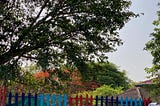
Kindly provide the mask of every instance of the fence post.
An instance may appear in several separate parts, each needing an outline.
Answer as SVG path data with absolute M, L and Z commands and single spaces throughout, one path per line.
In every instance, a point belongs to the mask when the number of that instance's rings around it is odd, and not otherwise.
M 18 93 L 16 93 L 15 96 L 15 106 L 18 106 Z
M 80 95 L 80 106 L 84 106 L 82 105 L 83 103 L 83 101 L 82 103 L 83 99 L 82 95 Z
M 46 106 L 50 106 L 50 94 L 46 94 L 48 95 L 45 95 L 46 101 Z
M 78 95 L 76 95 L 75 102 L 76 102 L 76 106 L 78 106 Z
M 135 98 L 134 100 L 135 106 L 137 106 L 137 99 Z
M 123 97 L 121 97 L 120 100 L 120 106 L 123 106 Z
M 116 98 L 116 106 L 118 106 L 119 103 L 118 96 Z
M 111 98 L 111 106 L 115 106 L 114 105 L 113 95 Z
M 143 104 L 143 102 L 141 98 L 140 97 L 139 102 L 140 106 L 144 105 Z
M 133 106 L 133 101 L 131 96 L 130 101 L 130 106 Z
M 93 100 L 92 94 L 90 97 L 90 106 L 92 106 Z
M 64 98 L 64 106 L 67 106 L 67 95 L 65 93 Z
M 40 106 L 43 106 L 44 104 L 44 94 L 40 94 Z
M 106 98 L 105 102 L 106 106 L 108 106 L 108 96 L 106 96 Z
M 103 96 L 101 96 L 101 106 L 103 106 Z
M 98 96 L 96 96 L 96 106 L 98 106 Z
M 52 95 L 52 106 L 56 106 L 56 95 L 54 95 L 56 94 Z
M 86 106 L 88 106 L 88 99 L 89 101 L 88 97 L 88 93 L 86 96 Z
M 37 93 L 35 93 L 35 96 L 34 99 L 35 97 L 34 102 L 34 106 L 37 106 L 37 101 L 38 101 L 37 97 Z
M 128 97 L 126 97 L 126 106 L 128 106 Z
M 8 101 L 8 106 L 11 106 L 12 97 L 12 93 L 10 91 Z
M 28 106 L 31 106 L 31 93 L 28 93 Z
M 25 103 L 24 105 L 25 101 L 25 93 L 22 93 L 22 106 L 25 106 Z
M 61 106 L 62 98 L 61 93 L 58 97 L 58 106 Z
M 72 106 L 72 102 L 73 100 L 71 96 L 69 99 L 69 106 Z

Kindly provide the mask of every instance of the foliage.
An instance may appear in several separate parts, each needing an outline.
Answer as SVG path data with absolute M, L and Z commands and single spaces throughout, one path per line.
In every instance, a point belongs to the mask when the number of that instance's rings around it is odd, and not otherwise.
M 146 43 L 145 50 L 149 51 L 153 57 L 153 66 L 149 68 L 146 68 L 146 72 L 151 75 L 149 76 L 152 78 L 154 78 L 155 86 L 152 86 L 151 89 L 152 89 L 151 91 L 152 97 L 154 94 L 154 96 L 158 94 L 157 92 L 160 92 L 160 89 L 156 87 L 159 87 L 160 83 L 160 26 L 159 28 L 160 24 L 160 11 L 156 12 L 158 13 L 158 19 L 153 22 L 154 27 L 155 25 L 154 31 L 155 32 L 151 33 L 151 38 L 152 36 L 151 40 L 150 40 Z
M 84 98 L 87 94 L 89 97 L 92 95 L 94 99 L 96 96 L 114 96 L 122 93 L 123 92 L 122 87 L 112 88 L 113 87 L 106 85 L 104 85 L 100 87 L 93 91 L 86 91 L 79 93 L 78 92 L 79 97 L 81 94 Z M 75 94 L 72 96 L 77 95 L 78 94 L 76 94 Z
M 129 85 L 131 81 L 131 80 L 127 78 L 125 71 L 120 71 L 116 65 L 112 63 L 107 62 L 105 63 L 92 63 L 88 64 L 88 66 L 85 71 L 86 73 L 86 80 L 89 80 L 94 81 L 102 85 L 110 85 L 112 87 L 120 87 L 120 86 L 124 88 L 122 89 L 127 89 L 131 86 Z
M 56 68 L 62 64 L 68 63 L 74 66 L 81 67 L 85 63 L 89 61 L 96 61 L 94 60 L 103 61 L 108 57 L 104 53 L 115 51 L 115 46 L 122 44 L 122 42 L 120 38 L 117 30 L 121 29 L 130 18 L 136 16 L 134 13 L 128 10 L 132 2 L 128 0 L 45 0 L 41 1 L 37 0 L 1 0 L 0 3 L 0 67 L 6 67 L 13 66 L 12 71 L 13 73 L 16 69 L 15 65 L 20 65 L 29 60 L 37 63 L 45 69 L 49 66 L 49 63 L 54 65 Z M 11 70 L 0 68 L 0 71 L 6 73 L 6 72 L 12 74 Z

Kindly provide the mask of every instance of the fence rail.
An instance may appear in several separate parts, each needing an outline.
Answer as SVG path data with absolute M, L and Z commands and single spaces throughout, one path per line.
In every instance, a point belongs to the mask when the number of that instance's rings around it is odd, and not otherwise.
M 129 97 L 125 98 L 119 97 L 121 98 L 115 97 L 101 96 L 97 96 L 95 97 L 86 95 L 85 97 L 81 95 L 80 96 L 72 97 L 65 95 L 67 94 L 62 95 L 58 95 L 52 94 L 54 95 L 48 94 L 39 94 L 39 95 L 35 93 L 34 95 L 30 93 L 27 94 L 23 93 L 20 95 L 17 93 L 13 94 L 10 92 L 7 96 L 6 102 L 6 106 L 147 106 L 150 100 L 146 99 L 141 100 L 143 99 L 127 98 Z

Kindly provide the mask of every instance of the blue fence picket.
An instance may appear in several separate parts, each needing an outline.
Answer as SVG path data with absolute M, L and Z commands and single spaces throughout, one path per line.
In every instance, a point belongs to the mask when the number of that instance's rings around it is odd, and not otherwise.
M 44 104 L 44 94 L 40 94 L 39 98 L 40 100 L 40 106 L 43 106 Z
M 138 106 L 142 106 L 143 104 L 143 102 L 141 98 L 139 99 L 139 103 L 140 105 Z
M 101 106 L 103 106 L 103 97 L 102 95 L 100 101 L 101 99 Z
M 116 97 L 116 106 L 118 106 L 119 102 L 118 97 Z
M 37 93 L 35 93 L 34 102 L 34 106 L 37 106 L 37 101 L 38 101 L 37 97 Z
M 96 106 L 98 106 L 98 96 L 96 96 Z
M 121 97 L 120 100 L 120 106 L 123 106 L 123 97 Z
M 11 106 L 12 97 L 12 93 L 10 91 L 8 99 L 8 106 Z
M 68 101 L 67 96 L 65 93 L 64 98 L 64 106 L 67 106 L 67 99 Z
M 105 102 L 106 106 L 108 106 L 108 96 L 106 96 L 106 98 Z
M 22 106 L 25 106 L 25 93 L 22 93 Z
M 137 106 L 138 106 L 137 103 L 137 99 L 135 97 L 134 101 L 134 105 Z
M 16 93 L 15 96 L 15 106 L 18 106 L 18 93 Z
M 62 100 L 62 96 L 60 95 L 58 95 L 58 106 L 61 106 Z
M 52 106 L 56 106 L 56 95 L 54 95 L 56 94 L 52 95 Z
M 31 106 L 31 93 L 28 93 L 28 106 Z
M 129 101 L 130 101 L 130 106 L 133 106 L 133 101 L 132 96 Z
M 111 106 L 115 106 L 114 105 L 113 95 L 111 98 Z
M 46 96 L 45 94 L 46 106 L 50 106 L 50 94 L 47 94 Z

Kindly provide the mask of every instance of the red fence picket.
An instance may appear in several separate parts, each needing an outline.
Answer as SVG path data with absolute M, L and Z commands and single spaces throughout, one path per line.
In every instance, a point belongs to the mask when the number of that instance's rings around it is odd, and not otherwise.
M 93 97 L 91 95 L 89 98 L 87 94 L 85 98 L 82 97 L 82 95 L 80 96 L 77 95 L 75 98 L 70 97 L 69 100 L 69 106 L 73 106 L 75 102 L 75 106 L 84 106 L 83 103 L 84 102 L 85 102 L 85 106 L 94 106 L 92 105 L 93 101 Z
M 5 106 L 6 98 L 6 86 L 2 86 L 4 87 L 0 88 L 0 106 Z
M 148 106 L 150 102 L 151 103 L 152 102 L 150 98 L 144 98 L 143 101 L 143 106 Z

